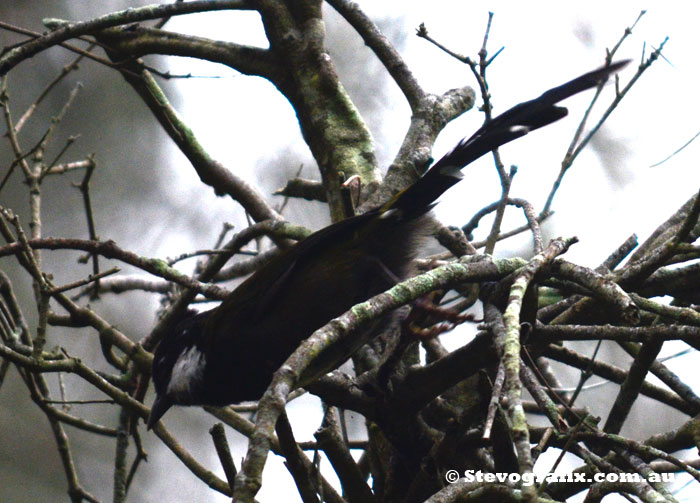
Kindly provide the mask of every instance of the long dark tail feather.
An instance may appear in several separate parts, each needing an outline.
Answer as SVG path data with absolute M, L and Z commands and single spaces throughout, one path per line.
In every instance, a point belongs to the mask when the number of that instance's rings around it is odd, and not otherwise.
M 616 62 L 582 75 L 564 84 L 547 91 L 537 98 L 518 104 L 485 124 L 470 137 L 463 139 L 449 152 L 435 163 L 418 181 L 396 196 L 391 202 L 384 206 L 385 210 L 399 210 L 407 216 L 425 213 L 431 208 L 438 197 L 462 178 L 461 169 L 482 156 L 500 146 L 525 135 L 530 132 L 552 123 L 566 116 L 568 112 L 566 108 L 554 105 L 558 102 L 585 90 L 601 85 L 612 75 L 628 64 L 630 60 Z

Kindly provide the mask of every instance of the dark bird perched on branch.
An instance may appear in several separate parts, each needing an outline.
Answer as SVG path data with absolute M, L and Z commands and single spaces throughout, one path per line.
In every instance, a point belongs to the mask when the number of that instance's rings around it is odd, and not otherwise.
M 461 169 L 483 155 L 502 145 L 564 117 L 568 110 L 554 104 L 577 93 L 601 84 L 629 62 L 621 61 L 591 72 L 544 93 L 536 99 L 519 104 L 487 123 L 439 160 L 417 181 L 381 207 L 331 225 L 316 232 L 267 263 L 239 286 L 215 309 L 190 315 L 162 340 L 155 353 L 153 364 L 153 378 L 157 395 L 146 426 L 150 429 L 172 405 L 225 405 L 259 398 L 270 383 L 272 375 L 300 344 L 317 329 L 355 305 L 390 288 L 399 280 L 408 277 L 419 241 L 432 230 L 429 213 L 439 196 L 462 178 Z

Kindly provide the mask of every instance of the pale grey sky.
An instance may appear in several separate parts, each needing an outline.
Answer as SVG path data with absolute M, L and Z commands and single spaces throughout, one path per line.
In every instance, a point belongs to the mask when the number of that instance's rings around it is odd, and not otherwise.
M 424 2 L 385 0 L 358 2 L 375 18 L 395 17 L 408 35 L 401 52 L 425 89 L 437 93 L 475 82 L 467 68 L 414 35 L 415 28 L 424 21 L 432 35 L 455 51 L 475 58 L 481 43 L 489 9 L 495 13 L 488 46 L 491 54 L 504 47 L 488 74 L 496 113 L 601 65 L 607 48 L 611 48 L 644 8 L 648 10 L 618 54 L 618 59 L 633 58 L 633 63 L 619 75 L 624 85 L 634 73 L 644 47 L 647 55 L 668 36 L 664 57 L 651 67 L 613 115 L 603 134 L 618 153 L 607 155 L 607 167 L 591 149 L 581 155 L 561 187 L 554 204 L 556 214 L 544 229 L 551 234 L 574 232 L 582 241 L 571 249 L 566 258 L 595 267 L 630 234 L 637 233 L 642 240 L 700 187 L 700 169 L 696 166 L 700 140 L 661 166 L 652 168 L 700 131 L 697 64 L 698 33 L 696 25 L 700 8 L 693 2 L 654 1 L 650 2 L 467 2 L 455 0 Z M 188 60 L 173 60 L 172 72 L 221 75 L 227 78 L 180 81 L 179 89 L 183 96 L 181 112 L 207 148 L 219 160 L 242 171 L 255 166 L 262 153 L 285 147 L 306 154 L 292 109 L 271 86 L 258 79 L 235 76 L 228 70 Z M 501 149 L 504 162 L 520 167 L 511 194 L 529 200 L 540 209 L 559 170 L 559 164 L 590 94 L 567 101 L 571 117 Z M 470 214 L 499 197 L 500 188 L 489 156 L 468 169 L 467 180 L 445 195 L 437 213 L 447 223 L 462 224 L 465 219 L 451 220 L 453 213 Z M 262 45 L 267 44 L 255 15 L 238 13 L 202 15 L 206 36 Z M 409 111 L 396 87 L 389 85 L 378 155 L 385 167 L 397 150 L 407 126 Z M 474 110 L 451 123 L 437 140 L 433 154 L 436 159 L 480 125 L 483 117 Z M 271 501 L 281 494 L 295 493 L 293 483 L 278 459 L 271 458 L 264 476 L 275 479 L 275 484 L 264 484 L 258 500 Z M 308 416 L 309 407 L 293 403 L 290 413 L 298 440 L 309 439 L 319 423 L 318 407 Z M 202 190 L 191 168 L 183 161 L 178 172 L 196 188 L 182 184 L 182 197 L 192 197 L 192 191 Z M 697 361 L 697 354 L 667 364 L 683 377 L 688 377 Z M 202 28 L 187 17 L 172 20 L 168 28 L 202 35 Z M 509 248 L 521 252 L 530 240 L 526 235 Z M 611 85 L 596 110 L 602 112 L 614 90 Z M 231 101 L 221 106 L 220 93 L 234 97 Z M 231 207 L 221 202 L 222 221 Z M 246 446 L 240 445 L 233 458 L 240 459 Z M 512 224 L 521 225 L 520 215 L 513 213 Z M 173 250 L 171 241 L 163 241 L 163 250 Z M 212 110 L 217 110 L 220 118 L 212 125 Z M 240 143 L 231 148 L 232 133 Z M 260 114 L 260 102 L 266 103 L 265 114 Z M 212 500 L 227 501 L 211 494 Z M 237 171 L 252 178 L 254 174 Z

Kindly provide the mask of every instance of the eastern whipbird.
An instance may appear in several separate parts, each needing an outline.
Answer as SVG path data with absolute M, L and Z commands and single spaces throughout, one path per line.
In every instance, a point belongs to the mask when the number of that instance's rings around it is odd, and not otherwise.
M 555 104 L 579 92 L 601 85 L 630 61 L 620 61 L 588 73 L 547 91 L 537 98 L 517 105 L 485 124 L 471 136 L 462 140 L 448 153 L 440 159 L 417 181 L 380 207 L 321 229 L 274 258 L 237 287 L 217 308 L 201 313 L 189 312 L 171 333 L 166 334 L 155 351 L 152 375 L 157 395 L 147 423 L 149 430 L 172 405 L 211 405 L 218 406 L 259 399 L 271 381 L 272 375 L 300 344 L 317 329 L 355 305 L 392 287 L 396 282 L 409 276 L 419 243 L 433 228 L 430 211 L 439 196 L 462 178 L 461 169 L 485 154 L 532 131 L 552 123 L 567 115 L 567 109 Z

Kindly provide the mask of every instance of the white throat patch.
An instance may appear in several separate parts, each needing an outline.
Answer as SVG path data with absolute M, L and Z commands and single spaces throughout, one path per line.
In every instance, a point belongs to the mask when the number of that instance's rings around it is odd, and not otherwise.
M 189 402 L 190 393 L 194 384 L 202 378 L 205 362 L 205 355 L 195 346 L 193 346 L 179 356 L 173 367 L 170 380 L 167 387 L 166 394 L 178 401 L 185 403 Z

